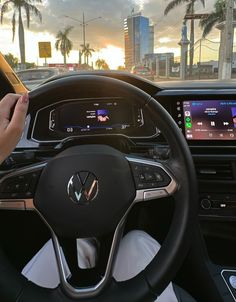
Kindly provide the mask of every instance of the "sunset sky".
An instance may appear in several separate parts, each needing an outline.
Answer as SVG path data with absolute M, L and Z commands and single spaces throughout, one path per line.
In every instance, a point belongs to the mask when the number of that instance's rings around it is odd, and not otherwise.
M 115 68 L 119 65 L 124 65 L 124 40 L 123 21 L 131 12 L 134 7 L 135 12 L 142 11 L 142 15 L 150 18 L 151 23 L 155 26 L 155 52 L 174 52 L 176 56 L 179 56 L 180 51 L 178 43 L 180 39 L 182 22 L 185 10 L 184 5 L 172 12 L 166 17 L 163 12 L 169 0 L 111 0 L 107 1 L 99 0 L 43 0 L 43 5 L 36 5 L 41 12 L 43 17 L 43 21 L 41 25 L 36 18 L 31 18 L 30 30 L 25 29 L 26 49 L 26 61 L 33 62 L 43 65 L 44 60 L 38 58 L 38 41 L 50 41 L 52 46 L 52 58 L 48 59 L 48 63 L 59 63 L 63 61 L 62 56 L 55 49 L 55 37 L 58 31 L 69 25 L 74 26 L 69 38 L 73 41 L 73 48 L 67 61 L 73 63 L 78 62 L 78 50 L 82 43 L 82 28 L 79 23 L 65 17 L 65 14 L 77 19 L 82 20 L 82 14 L 84 11 L 86 20 L 98 17 L 102 18 L 88 24 L 86 28 L 86 40 L 95 51 L 92 60 L 95 62 L 97 58 L 105 59 L 109 65 L 111 69 Z M 12 14 L 10 11 L 5 17 L 4 22 L 0 27 L 0 51 L 4 54 L 10 52 L 19 57 L 18 36 L 16 31 L 15 43 L 12 42 L 11 20 Z M 214 0 L 207 0 L 205 9 L 198 3 L 196 6 L 196 13 L 206 13 L 212 11 Z M 204 60 L 217 56 L 217 51 L 208 49 L 204 54 Z M 216 28 L 208 37 L 210 40 L 219 41 L 219 32 Z M 196 21 L 195 41 L 201 37 L 201 31 L 198 26 L 198 21 Z

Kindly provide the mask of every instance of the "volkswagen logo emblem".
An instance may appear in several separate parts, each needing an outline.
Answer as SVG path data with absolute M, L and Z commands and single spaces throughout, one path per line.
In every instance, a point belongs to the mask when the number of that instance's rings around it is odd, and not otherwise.
M 89 204 L 90 202 L 91 201 L 95 199 L 98 193 L 98 181 L 96 177 L 93 173 L 86 171 L 81 171 L 76 173 L 70 178 L 70 179 L 67 186 L 67 191 L 68 195 L 72 201 L 78 204 Z

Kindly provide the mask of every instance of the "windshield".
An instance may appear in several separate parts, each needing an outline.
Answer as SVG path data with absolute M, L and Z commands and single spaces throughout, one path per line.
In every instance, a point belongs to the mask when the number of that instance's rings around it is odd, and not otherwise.
M 59 73 L 47 71 L 34 72 L 42 68 L 61 68 L 62 72 L 86 70 L 117 70 L 132 73 L 152 81 L 192 80 L 229 79 L 236 78 L 236 48 L 234 42 L 234 31 L 236 12 L 234 8 L 234 0 L 114 0 L 107 1 L 95 0 L 18 0 L 6 1 L 2 0 L 0 4 L 1 13 L 0 42 L 0 51 L 16 72 L 29 69 L 26 74 L 18 73 L 23 82 L 34 79 L 45 81 L 48 78 Z

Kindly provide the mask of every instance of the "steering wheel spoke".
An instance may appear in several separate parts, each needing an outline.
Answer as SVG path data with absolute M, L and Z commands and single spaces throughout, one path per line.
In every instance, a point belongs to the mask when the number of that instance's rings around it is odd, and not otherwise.
M 116 257 L 120 242 L 123 233 L 123 229 L 129 209 L 122 218 L 116 228 L 112 236 L 108 236 L 104 243 L 96 238 L 62 238 L 64 239 L 59 238 L 51 228 L 53 244 L 57 262 L 58 270 L 60 277 L 61 286 L 68 296 L 75 299 L 82 298 L 90 298 L 95 297 L 109 284 L 111 280 Z M 106 259 L 99 257 L 102 253 L 104 257 L 104 250 L 102 247 L 103 243 L 105 246 L 110 245 L 110 249 L 107 249 L 106 255 Z M 84 263 L 90 261 L 92 257 L 94 259 L 93 263 Z M 91 258 L 86 260 L 86 256 Z
M 134 202 L 138 202 L 151 200 L 158 199 L 170 196 L 174 194 L 178 187 L 178 184 L 175 178 L 164 163 L 165 162 L 160 162 L 134 157 L 126 157 L 130 164 L 131 168 L 134 178 L 136 190 L 136 197 Z
M 24 168 L 18 169 L 4 176 L 0 180 L 0 210 L 36 210 L 33 203 L 33 199 L 37 184 L 39 178 L 43 168 L 47 165 L 47 162 L 37 164 L 28 166 Z

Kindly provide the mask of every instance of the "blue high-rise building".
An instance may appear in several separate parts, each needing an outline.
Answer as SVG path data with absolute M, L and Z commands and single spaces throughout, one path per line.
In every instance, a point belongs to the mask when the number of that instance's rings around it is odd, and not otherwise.
M 125 65 L 127 69 L 131 69 L 133 66 L 141 64 L 144 58 L 145 54 L 152 53 L 154 46 L 154 35 L 153 26 L 149 26 L 149 19 L 141 15 L 141 13 L 137 13 L 139 14 L 134 14 L 128 17 L 124 21 L 125 43 Z

